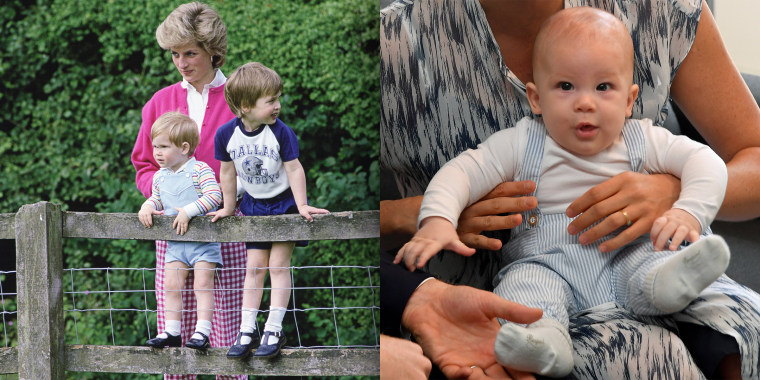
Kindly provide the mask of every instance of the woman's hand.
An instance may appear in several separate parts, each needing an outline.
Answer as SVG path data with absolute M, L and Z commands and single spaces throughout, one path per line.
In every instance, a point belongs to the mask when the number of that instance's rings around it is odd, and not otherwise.
M 380 356 L 381 380 L 394 380 L 398 379 L 421 380 L 427 379 L 432 368 L 431 361 L 423 355 L 423 350 L 419 345 L 408 340 L 401 339 L 380 334 Z
M 384 200 L 380 202 L 380 236 L 386 238 L 392 236 L 399 236 L 407 240 L 417 231 L 416 224 L 423 196 L 416 196 L 393 200 Z
M 525 196 L 535 191 L 535 183 L 531 181 L 521 181 L 519 182 L 506 182 L 499 185 L 477 202 L 466 208 L 459 216 L 457 232 L 461 241 L 470 248 L 479 249 L 496 250 L 500 249 L 502 244 L 500 240 L 483 236 L 481 232 L 516 228 L 522 221 L 522 217 L 519 213 L 535 208 L 537 204 L 536 198 L 532 196 Z M 509 213 L 510 215 L 499 215 Z
M 670 175 L 662 174 L 650 175 L 632 172 L 624 172 L 592 188 L 570 205 L 566 212 L 568 217 L 578 217 L 568 226 L 568 233 L 575 235 L 597 222 L 600 223 L 579 235 L 579 243 L 590 244 L 624 226 L 629 226 L 618 235 L 602 243 L 599 248 L 601 252 L 609 252 L 619 248 L 650 231 L 656 219 L 670 209 L 680 194 L 680 180 Z

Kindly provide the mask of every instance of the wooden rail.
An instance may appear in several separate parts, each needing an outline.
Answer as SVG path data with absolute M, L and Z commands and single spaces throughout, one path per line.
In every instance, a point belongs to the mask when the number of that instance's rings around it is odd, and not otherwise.
M 17 265 L 18 347 L 0 348 L 0 373 L 18 373 L 20 379 L 63 379 L 66 371 L 94 372 L 279 375 L 307 376 L 322 375 L 379 375 L 379 350 L 374 348 L 302 349 L 286 349 L 273 361 L 251 358 L 241 361 L 227 360 L 225 348 L 213 348 L 204 353 L 185 348 L 155 350 L 145 347 L 64 345 L 62 238 L 77 238 L 206 241 L 280 241 L 378 238 L 379 234 L 379 211 L 349 211 L 315 216 L 314 222 L 306 222 L 299 214 L 264 217 L 229 217 L 212 224 L 209 217 L 194 217 L 185 236 L 178 236 L 171 230 L 172 216 L 154 216 L 154 226 L 148 230 L 140 224 L 135 214 L 63 212 L 59 205 L 46 202 L 23 206 L 16 214 L 0 214 L 0 239 L 16 239 Z

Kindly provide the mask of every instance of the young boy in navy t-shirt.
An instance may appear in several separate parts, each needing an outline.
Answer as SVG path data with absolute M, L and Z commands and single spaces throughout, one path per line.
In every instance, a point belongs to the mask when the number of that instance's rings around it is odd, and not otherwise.
M 277 73 L 259 63 L 253 62 L 241 66 L 232 73 L 226 83 L 224 92 L 229 108 L 237 117 L 218 128 L 215 137 L 215 158 L 221 161 L 220 177 L 223 195 L 223 208 L 208 215 L 214 215 L 213 221 L 235 214 L 237 183 L 245 190 L 239 209 L 245 215 L 263 216 L 298 213 L 308 220 L 312 220 L 312 214 L 329 213 L 324 209 L 312 207 L 307 204 L 304 169 L 298 159 L 299 151 L 298 141 L 294 131 L 278 119 L 283 84 Z M 291 285 L 289 269 L 291 256 L 295 245 L 305 246 L 308 242 L 248 242 L 246 246 L 248 255 L 240 333 L 226 356 L 230 358 L 245 358 L 254 346 L 253 333 L 256 327 L 256 318 L 262 297 L 264 281 L 268 267 L 271 275 L 271 305 L 260 344 L 253 356 L 272 357 L 278 354 L 286 339 L 282 332 L 282 323 L 289 300 Z

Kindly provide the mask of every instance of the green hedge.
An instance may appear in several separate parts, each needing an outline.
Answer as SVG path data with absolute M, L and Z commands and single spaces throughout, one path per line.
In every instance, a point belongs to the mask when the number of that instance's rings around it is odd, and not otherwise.
M 0 7 L 0 119 L 0 213 L 15 213 L 21 205 L 45 200 L 62 204 L 65 211 L 136 212 L 144 199 L 135 187 L 130 155 L 140 124 L 140 109 L 155 91 L 181 79 L 169 56 L 155 43 L 155 28 L 181 1 L 63 0 L 43 1 L 5 0 Z M 220 13 L 228 28 L 228 60 L 222 69 L 227 75 L 244 62 L 259 61 L 279 72 L 284 81 L 282 120 L 295 129 L 301 143 L 301 161 L 307 172 L 308 195 L 312 204 L 335 211 L 377 209 L 379 198 L 378 148 L 379 140 L 379 55 L 377 1 L 364 0 L 252 0 L 208 2 Z M 111 241 L 72 239 L 64 243 L 65 268 L 156 266 L 152 243 L 141 241 Z M 67 314 L 67 342 L 89 344 L 111 344 L 110 319 L 118 327 L 116 345 L 140 345 L 147 336 L 146 317 L 140 313 L 116 313 L 78 317 L 75 330 L 72 312 Z M 297 249 L 292 265 L 376 265 L 377 240 L 313 242 L 307 249 Z M 341 329 L 341 344 L 375 344 L 374 318 L 356 310 L 335 317 Z M 323 325 L 334 325 L 333 317 L 311 315 L 299 325 L 304 345 L 328 344 Z M 109 273 L 112 288 L 136 289 L 145 280 L 152 289 L 152 272 L 116 271 Z M 75 286 L 79 289 L 96 290 L 106 286 L 103 276 L 76 272 Z M 374 291 L 344 295 L 348 304 L 379 305 Z M 299 271 L 296 282 L 321 283 L 324 273 Z M 341 275 L 344 285 L 363 285 L 369 281 L 366 275 Z M 142 294 L 111 301 L 143 308 Z M 76 307 L 102 307 L 104 300 L 81 298 Z M 327 295 L 308 296 L 314 306 L 327 301 Z M 12 343 L 15 339 L 15 328 L 6 333 Z M 148 318 L 155 334 L 155 316 Z M 370 277 L 378 285 L 376 270 Z M 65 308 L 73 307 L 69 297 Z M 12 310 L 12 300 L 4 304 Z

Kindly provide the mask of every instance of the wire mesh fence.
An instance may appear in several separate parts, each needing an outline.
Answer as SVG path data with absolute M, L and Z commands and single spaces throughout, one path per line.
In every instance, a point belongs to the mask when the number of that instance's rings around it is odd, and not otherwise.
M 379 266 L 288 266 L 291 277 L 290 300 L 283 325 L 284 331 L 290 338 L 286 347 L 297 348 L 334 348 L 379 347 Z M 156 322 L 157 318 L 156 293 L 154 286 L 156 268 L 107 268 L 78 268 L 64 269 L 63 281 L 64 305 L 64 317 L 66 328 L 66 344 L 125 345 L 139 345 L 157 334 Z M 16 346 L 17 327 L 16 293 L 5 291 L 2 284 L 15 282 L 16 271 L 0 271 L 0 299 L 2 322 L 2 344 L 6 347 Z M 264 296 L 257 324 L 257 331 L 261 331 L 267 312 L 266 307 L 272 287 L 263 287 Z M 217 289 L 218 292 L 242 296 L 242 289 Z M 191 288 L 182 291 L 184 297 L 195 297 Z M 246 268 L 225 268 L 216 270 L 238 270 Z

